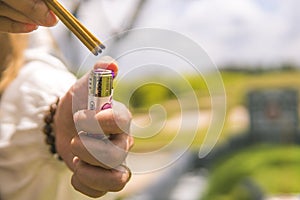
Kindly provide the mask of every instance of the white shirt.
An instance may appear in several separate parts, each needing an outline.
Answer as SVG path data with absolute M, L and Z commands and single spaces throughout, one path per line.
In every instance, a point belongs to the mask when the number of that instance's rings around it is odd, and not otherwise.
M 45 136 L 42 131 L 44 113 L 48 110 L 51 103 L 55 102 L 56 98 L 62 96 L 77 79 L 71 74 L 60 60 L 47 54 L 31 50 L 26 53 L 27 62 L 21 69 L 18 75 L 14 80 L 7 88 L 1 97 L 0 108 L 0 200 L 49 200 L 90 199 L 74 190 L 71 184 L 71 172 L 63 162 L 56 160 L 49 151 L 49 147 L 45 142 Z

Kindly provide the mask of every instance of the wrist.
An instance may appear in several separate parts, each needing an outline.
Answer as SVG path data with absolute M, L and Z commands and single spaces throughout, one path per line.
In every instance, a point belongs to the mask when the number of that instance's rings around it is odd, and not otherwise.
M 71 151 L 71 146 L 70 148 L 72 138 L 77 134 L 77 133 L 73 119 L 72 108 L 72 97 L 73 99 L 72 91 L 72 87 L 62 98 L 61 96 L 54 119 L 54 126 L 56 142 L 56 148 L 58 153 L 62 158 L 69 168 L 73 171 L 73 163 L 72 161 L 74 156 Z
M 44 119 L 43 133 L 44 133 L 46 137 L 45 140 L 46 144 L 49 145 L 49 150 L 51 154 L 52 154 L 60 160 L 61 160 L 61 157 L 57 154 L 56 147 L 56 141 L 53 124 L 54 124 L 54 117 L 56 113 L 57 108 L 59 103 L 59 98 L 57 98 L 57 100 L 53 103 L 50 105 L 48 110 L 45 114 Z

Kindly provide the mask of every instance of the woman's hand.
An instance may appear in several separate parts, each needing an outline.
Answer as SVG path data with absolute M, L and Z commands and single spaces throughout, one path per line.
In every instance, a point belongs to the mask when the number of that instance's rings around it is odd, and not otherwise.
M 56 147 L 59 154 L 73 172 L 72 183 L 75 189 L 91 197 L 98 197 L 103 195 L 109 191 L 118 191 L 123 188 L 130 178 L 130 170 L 123 164 L 129 150 L 133 144 L 133 137 L 129 135 L 131 115 L 127 108 L 123 104 L 116 102 L 112 102 L 112 109 L 108 109 L 95 113 L 95 111 L 87 110 L 87 91 L 88 73 L 76 83 L 61 100 L 55 118 Z M 108 68 L 116 70 L 118 66 L 114 63 L 107 62 L 96 63 L 95 67 Z
M 53 12 L 49 10 L 43 0 L 0 0 L 0 32 L 23 33 L 30 32 L 38 28 L 38 26 L 53 26 L 59 21 Z
M 87 110 L 82 110 L 75 113 L 74 117 L 75 123 L 80 134 L 72 138 L 71 143 L 71 150 L 74 156 L 73 161 L 74 173 L 72 179 L 72 183 L 74 188 L 90 196 L 96 197 L 106 193 L 108 191 L 118 191 L 123 188 L 130 178 L 130 172 L 126 166 L 122 165 L 125 161 L 128 152 L 133 143 L 132 137 L 128 134 L 131 116 L 126 108 L 121 103 L 113 102 L 112 109 L 107 109 L 95 114 L 95 112 Z

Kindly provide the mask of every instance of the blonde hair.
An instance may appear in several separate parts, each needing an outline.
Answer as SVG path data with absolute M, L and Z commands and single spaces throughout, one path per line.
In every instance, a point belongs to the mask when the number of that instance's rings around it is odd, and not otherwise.
M 13 79 L 17 76 L 20 69 L 23 64 L 24 60 L 24 51 L 27 46 L 27 35 L 25 34 L 0 33 L 0 49 L 1 47 L 0 54 L 0 96 L 1 96 L 6 87 L 10 84 Z

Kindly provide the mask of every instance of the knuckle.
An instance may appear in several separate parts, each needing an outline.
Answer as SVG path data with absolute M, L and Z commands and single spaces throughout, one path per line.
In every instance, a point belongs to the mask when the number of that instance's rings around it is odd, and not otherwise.
M 128 147 L 128 151 L 133 147 L 135 143 L 134 138 L 132 135 L 129 135 L 128 142 L 129 146 Z
M 9 28 L 8 27 L 8 32 L 17 32 L 15 31 L 17 26 L 16 27 L 16 22 L 11 22 Z
M 126 155 L 124 155 L 124 153 L 115 152 L 111 150 L 106 150 L 106 152 L 102 152 L 102 156 L 98 158 L 103 164 L 110 168 L 113 168 L 119 166 L 121 164 L 122 164 L 126 157 Z
M 78 155 L 78 153 L 80 150 L 81 143 L 79 138 L 78 137 L 74 137 L 71 141 L 70 148 L 71 146 L 71 151 L 74 155 Z
M 39 4 L 43 1 L 39 0 L 31 0 L 33 1 L 29 1 L 23 9 L 24 13 L 33 13 L 39 11 Z
M 80 185 L 78 181 L 76 180 L 75 175 L 76 174 L 74 174 L 71 179 L 71 184 L 75 190 L 88 196 L 93 198 L 97 198 L 102 196 L 106 194 L 106 192 L 102 191 L 100 191 L 88 189 Z
M 117 120 L 124 123 L 129 123 L 131 121 L 132 117 L 130 113 L 129 112 L 129 111 L 125 112 L 121 113 L 123 114 L 118 114 L 117 116 Z
M 33 3 L 31 7 L 31 11 L 36 11 L 38 6 L 38 2 L 41 2 L 38 0 L 33 0 L 32 3 Z
M 21 28 L 19 27 L 17 22 L 13 21 L 11 21 L 8 32 L 13 32 L 11 33 L 17 32 L 15 33 L 19 32 L 19 30 L 17 30 Z
M 131 115 L 125 114 L 116 114 L 118 115 L 114 115 L 114 122 L 119 128 L 120 130 L 121 128 L 122 132 L 127 132 L 125 133 L 129 132 L 129 129 L 131 121 Z
M 81 190 L 80 186 L 79 186 L 78 182 L 75 177 L 75 175 L 74 173 L 71 179 L 71 184 L 75 190 L 80 192 Z
M 124 150 L 117 147 L 113 147 L 113 149 L 109 152 L 108 152 L 107 156 L 108 154 L 111 160 L 111 166 L 114 167 L 115 167 L 123 163 L 126 158 L 127 154 L 128 153 L 124 151 Z
M 127 182 L 127 181 L 124 177 L 122 172 L 115 170 L 112 175 L 113 175 L 113 177 L 111 181 L 111 188 L 110 190 L 114 192 L 116 192 L 122 190 L 125 186 Z
M 8 24 L 7 29 L 6 31 L 12 33 L 27 33 L 33 30 L 34 29 L 30 30 L 32 29 L 27 29 L 25 25 L 21 23 L 11 20 L 9 22 L 9 26 Z
M 76 179 L 81 181 L 84 180 L 85 177 L 83 172 L 82 167 L 77 167 L 75 171 L 74 172 L 73 177 L 76 177 Z
M 24 8 L 24 11 L 27 13 L 33 13 L 36 15 L 32 18 L 36 18 L 33 20 L 35 21 L 41 25 L 46 26 L 50 26 L 54 25 L 55 21 L 49 21 L 48 16 L 49 18 L 48 13 L 49 11 L 47 7 L 43 1 L 41 0 L 32 0 L 30 5 L 26 8 Z M 30 16 L 29 14 L 28 17 Z M 36 17 L 39 16 L 38 18 Z

